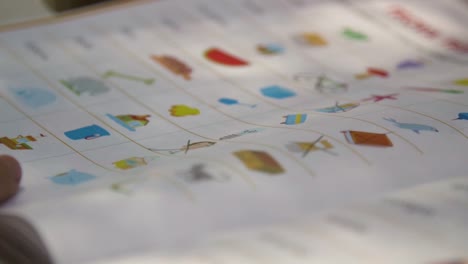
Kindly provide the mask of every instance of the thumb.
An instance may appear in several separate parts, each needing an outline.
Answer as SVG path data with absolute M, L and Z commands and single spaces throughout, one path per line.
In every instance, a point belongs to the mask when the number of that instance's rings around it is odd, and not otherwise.
M 10 156 L 4 155 L 0 155 L 0 203 L 1 203 L 7 200 L 15 194 L 16 194 L 19 188 L 19 185 L 21 178 L 22 171 L 19 163 L 16 159 Z

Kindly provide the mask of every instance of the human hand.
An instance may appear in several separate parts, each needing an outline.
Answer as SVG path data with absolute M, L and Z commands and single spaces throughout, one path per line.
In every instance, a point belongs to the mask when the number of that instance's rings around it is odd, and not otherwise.
M 18 161 L 14 158 L 10 156 L 4 155 L 0 155 L 0 204 L 4 202 L 13 196 L 18 192 L 22 173 L 21 167 Z
M 32 263 L 51 264 L 52 260 L 40 236 L 33 226 L 26 220 L 18 216 L 10 215 L 0 214 L 0 263 Z M 13 196 L 18 192 L 22 173 L 21 167 L 18 161 L 13 157 L 5 155 L 0 155 L 0 204 L 4 202 Z

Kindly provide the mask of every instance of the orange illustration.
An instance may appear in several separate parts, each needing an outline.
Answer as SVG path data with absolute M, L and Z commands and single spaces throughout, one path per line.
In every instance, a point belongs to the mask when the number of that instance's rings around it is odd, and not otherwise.
M 152 54 L 151 59 L 156 62 L 163 66 L 172 72 L 177 75 L 181 75 L 185 80 L 190 80 L 191 78 L 192 69 L 184 63 L 178 59 L 174 57 L 166 55 L 157 56 Z
M 246 150 L 242 150 L 233 153 L 236 157 L 240 159 L 249 170 L 258 171 L 270 174 L 281 174 L 285 172 L 285 171 L 282 167 L 271 155 L 266 152 L 262 151 Z
M 393 144 L 386 134 L 369 132 L 355 131 L 347 130 L 349 131 L 342 131 L 348 143 L 359 145 L 381 146 L 382 147 L 391 147 L 394 145 Z

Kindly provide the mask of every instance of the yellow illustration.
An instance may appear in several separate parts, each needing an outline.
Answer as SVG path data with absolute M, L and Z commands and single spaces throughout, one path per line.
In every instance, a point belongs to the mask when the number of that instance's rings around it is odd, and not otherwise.
M 317 33 L 313 33 L 307 32 L 305 33 L 303 33 L 296 37 L 297 40 L 301 43 L 306 44 L 312 46 L 324 46 L 328 45 L 328 44 L 327 40 Z
M 138 167 L 147 165 L 145 158 L 139 157 L 133 157 L 129 158 L 117 161 L 113 163 L 115 167 L 122 170 L 126 170 L 136 168 Z
M 465 79 L 459 79 L 454 81 L 455 86 L 456 85 L 463 86 L 468 86 L 468 78 L 463 78 Z
M 271 155 L 266 152 L 262 151 L 246 150 L 242 150 L 233 153 L 236 157 L 240 159 L 248 169 L 252 170 L 266 173 L 271 174 L 280 174 L 286 172 L 282 167 Z
M 333 146 L 329 141 L 325 140 L 321 140 L 321 141 L 315 144 L 312 143 L 314 142 L 294 142 L 295 145 L 297 145 L 298 149 L 302 152 L 306 151 L 310 149 L 310 151 L 314 151 L 318 150 L 329 149 L 333 148 Z M 320 147 L 316 145 L 321 145 L 321 147 Z
M 328 141 L 329 140 L 323 139 L 324 135 L 322 135 L 312 142 L 292 142 L 286 145 L 286 147 L 289 151 L 297 153 L 302 153 L 302 157 L 306 157 L 310 152 L 320 150 L 328 153 L 333 155 L 337 155 L 337 154 L 329 150 L 335 147 Z
M 14 138 L 2 137 L 0 139 L 0 144 L 3 144 L 10 149 L 15 150 L 29 150 L 34 149 L 27 143 L 37 141 L 37 139 L 31 135 L 25 136 L 20 135 Z M 45 136 L 41 134 L 40 137 L 45 137 Z
M 199 115 L 200 113 L 199 109 L 190 107 L 186 105 L 173 105 L 169 110 L 170 114 L 173 116 L 178 117 L 182 117 L 192 115 Z

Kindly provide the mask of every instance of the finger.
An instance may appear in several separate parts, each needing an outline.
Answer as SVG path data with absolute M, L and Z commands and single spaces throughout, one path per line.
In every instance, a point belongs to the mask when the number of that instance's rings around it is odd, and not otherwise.
M 0 155 L 0 203 L 1 203 L 12 197 L 18 191 L 22 173 L 20 165 L 18 161 L 14 158 L 10 156 L 4 155 Z
M 53 263 L 44 243 L 39 234 L 29 222 L 24 219 L 17 216 L 7 215 L 0 215 L 0 263 L 42 263 L 44 264 Z

